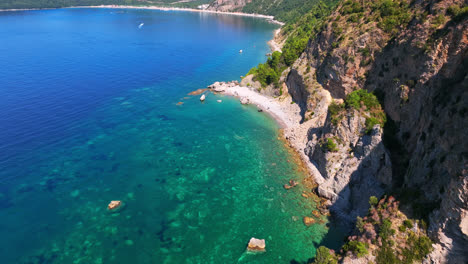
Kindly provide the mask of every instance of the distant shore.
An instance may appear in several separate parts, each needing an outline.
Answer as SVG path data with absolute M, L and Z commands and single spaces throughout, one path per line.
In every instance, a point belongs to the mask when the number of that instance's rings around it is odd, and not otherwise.
M 266 19 L 272 23 L 277 24 L 283 26 L 285 23 L 275 20 L 273 16 L 264 15 L 260 14 L 254 14 L 238 12 L 226 12 L 210 10 L 202 9 L 187 8 L 169 7 L 148 6 L 114 5 L 100 5 L 98 6 L 76 6 L 57 8 L 41 8 L 19 9 L 0 9 L 0 11 L 19 11 L 42 10 L 54 9 L 71 8 L 102 8 L 125 9 L 146 9 L 150 10 L 173 11 L 196 12 L 202 13 L 223 14 L 241 16 L 253 17 L 262 18 Z

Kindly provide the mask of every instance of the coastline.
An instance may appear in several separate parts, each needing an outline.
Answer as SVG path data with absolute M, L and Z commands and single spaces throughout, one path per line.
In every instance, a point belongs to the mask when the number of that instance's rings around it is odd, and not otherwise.
M 258 14 L 254 14 L 239 12 L 227 12 L 211 10 L 203 9 L 186 8 L 172 7 L 150 6 L 134 6 L 128 5 L 130 6 L 122 5 L 101 5 L 97 6 L 76 6 L 53 8 L 40 8 L 18 9 L 0 9 L 0 12 L 17 11 L 47 10 L 56 9 L 81 8 L 101 8 L 124 9 L 142 9 L 149 10 L 172 11 L 195 12 L 202 13 L 221 14 L 250 17 L 263 18 L 269 21 L 269 22 L 283 26 L 285 23 L 275 20 L 273 16 Z
M 318 170 L 305 153 L 304 150 L 308 141 L 307 134 L 313 120 L 309 120 L 301 123 L 302 119 L 299 106 L 293 102 L 291 96 L 287 93 L 277 98 L 273 98 L 262 94 L 248 87 L 237 85 L 233 86 L 225 83 L 221 84 L 222 88 L 217 90 L 212 89 L 211 91 L 213 92 L 235 97 L 241 99 L 247 99 L 250 104 L 254 105 L 272 117 L 279 125 L 282 130 L 282 136 L 289 145 L 299 156 L 302 164 L 297 164 L 302 167 L 303 167 L 307 170 L 307 174 L 311 177 L 315 184 L 317 184 L 315 175 L 320 175 Z

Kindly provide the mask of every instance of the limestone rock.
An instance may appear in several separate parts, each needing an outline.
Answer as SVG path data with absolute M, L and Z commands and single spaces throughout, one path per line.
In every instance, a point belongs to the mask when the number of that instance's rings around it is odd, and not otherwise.
M 309 226 L 315 223 L 315 219 L 311 217 L 306 217 L 308 216 L 304 217 L 303 218 L 303 223 L 307 226 Z
M 252 237 L 249 242 L 247 248 L 248 251 L 255 252 L 262 252 L 266 251 L 266 248 L 265 239 L 259 239 Z
M 122 206 L 122 202 L 117 200 L 113 200 L 115 201 L 111 201 L 108 205 L 108 210 L 111 211 L 115 211 L 119 209 Z

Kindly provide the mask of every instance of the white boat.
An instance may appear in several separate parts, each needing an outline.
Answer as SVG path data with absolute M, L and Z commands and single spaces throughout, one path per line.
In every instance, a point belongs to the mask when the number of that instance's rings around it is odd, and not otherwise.
M 239 49 L 239 53 L 242 53 L 243 52 L 242 48 L 240 51 Z
M 140 29 L 143 27 L 144 23 L 142 23 L 137 27 Z

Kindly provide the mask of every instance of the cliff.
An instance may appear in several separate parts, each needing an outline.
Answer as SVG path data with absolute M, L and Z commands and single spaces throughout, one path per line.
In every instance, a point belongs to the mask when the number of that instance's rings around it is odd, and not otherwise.
M 207 9 L 209 10 L 225 12 L 238 12 L 242 11 L 242 10 L 246 4 L 251 2 L 253 0 L 215 0 L 209 5 Z
M 365 216 L 369 210 L 368 197 L 392 193 L 401 203 L 401 210 L 406 216 L 428 221 L 428 235 L 436 243 L 423 263 L 466 263 L 468 259 L 468 199 L 467 140 L 468 132 L 465 128 L 468 105 L 467 99 L 468 35 L 467 2 L 460 0 L 443 0 L 439 1 L 423 0 L 413 1 L 399 0 L 359 1 L 349 0 L 341 3 L 322 26 L 319 34 L 311 36 L 305 50 L 295 62 L 283 72 L 284 82 L 278 86 L 270 85 L 264 90 L 271 94 L 280 94 L 286 90 L 300 107 L 303 121 L 314 120 L 307 134 L 305 153 L 317 169 L 313 175 L 319 185 L 316 192 L 330 201 L 329 208 L 336 217 L 345 223 L 354 223 L 357 216 Z

